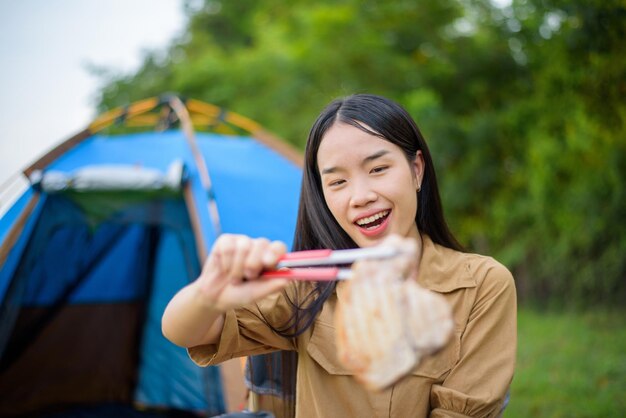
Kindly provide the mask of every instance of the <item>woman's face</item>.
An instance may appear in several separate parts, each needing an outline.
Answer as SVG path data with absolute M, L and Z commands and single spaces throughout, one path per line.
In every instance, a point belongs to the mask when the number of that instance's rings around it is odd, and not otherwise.
M 327 131 L 322 140 L 317 154 L 318 168 L 320 174 L 324 196 L 329 209 L 339 224 L 360 248 L 374 245 L 391 234 L 417 238 L 419 234 L 415 220 L 417 209 L 417 189 L 421 185 L 424 168 L 423 155 L 418 151 L 415 160 L 409 163 L 400 147 L 348 124 L 337 122 Z

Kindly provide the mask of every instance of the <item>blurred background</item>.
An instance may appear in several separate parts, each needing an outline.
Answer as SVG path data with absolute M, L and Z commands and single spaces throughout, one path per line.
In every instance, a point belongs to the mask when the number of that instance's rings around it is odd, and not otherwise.
M 44 0 L 0 1 L 0 55 L 2 59 L 0 72 L 0 185 L 51 148 L 85 127 L 98 114 L 94 104 L 103 80 L 98 69 L 118 74 L 136 71 L 149 51 L 164 50 L 171 41 L 182 32 L 185 26 L 185 16 L 182 4 L 179 0 L 112 0 L 104 2 L 96 0 L 61 0 L 50 2 Z
M 0 9 L 2 24 L 2 115 L 18 106 L 21 119 L 2 119 L 0 162 L 11 167 L 26 153 L 42 154 L 50 145 L 74 133 L 99 112 L 168 91 L 213 103 L 254 119 L 290 143 L 302 148 L 311 124 L 323 106 L 335 97 L 360 92 L 380 94 L 397 100 L 413 115 L 429 144 L 436 165 L 447 219 L 453 231 L 469 250 L 493 256 L 509 267 L 516 278 L 520 306 L 518 368 L 506 417 L 620 417 L 626 409 L 626 315 L 623 307 L 626 296 L 626 3 L 621 0 L 396 0 L 387 2 L 347 0 L 289 1 L 212 0 L 107 2 L 50 1 L 4 2 Z M 77 48 L 77 40 L 88 36 L 97 31 L 99 40 L 87 42 L 87 60 L 72 63 L 74 79 L 53 78 L 56 66 L 65 66 L 63 55 L 48 57 L 49 51 Z M 23 33 L 22 18 L 39 29 L 55 24 L 68 30 L 48 43 L 29 44 L 23 39 L 10 39 L 12 28 Z M 24 92 L 14 91 L 6 72 L 25 58 L 47 60 L 46 66 L 19 75 L 33 82 Z M 22 151 L 22 131 L 37 125 L 40 149 Z M 60 132 L 46 115 L 60 110 L 53 119 L 77 121 L 72 131 Z M 129 50 L 132 61 L 116 61 L 105 54 L 110 50 Z M 34 111 L 30 103 L 49 96 L 55 93 L 45 110 Z M 79 101 L 80 119 L 73 118 L 68 101 Z M 93 13 L 93 8 L 111 4 L 116 13 Z M 89 91 L 75 82 L 85 76 L 91 80 Z M 121 46 L 132 39 L 140 43 L 129 49 Z M 24 102 L 27 91 L 38 95 Z M 130 36 L 131 31 L 152 36 Z M 116 38 L 125 27 L 129 34 Z

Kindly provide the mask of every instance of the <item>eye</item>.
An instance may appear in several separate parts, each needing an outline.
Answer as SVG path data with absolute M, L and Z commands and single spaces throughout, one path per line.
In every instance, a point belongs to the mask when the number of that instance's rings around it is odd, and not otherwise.
M 339 186 L 344 183 L 345 183 L 345 180 L 341 179 L 337 179 L 330 182 L 328 184 L 329 187 L 335 187 Z
M 369 172 L 372 173 L 380 173 L 385 171 L 390 167 L 388 166 L 378 166 L 374 168 Z

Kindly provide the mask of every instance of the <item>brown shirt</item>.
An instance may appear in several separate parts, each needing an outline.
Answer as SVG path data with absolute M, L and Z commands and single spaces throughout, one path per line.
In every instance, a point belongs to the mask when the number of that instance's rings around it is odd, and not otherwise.
M 516 294 L 513 279 L 509 271 L 492 258 L 458 252 L 433 243 L 428 236 L 423 235 L 423 252 L 418 281 L 423 286 L 443 295 L 453 308 L 455 326 L 453 336 L 447 346 L 434 355 L 424 358 L 412 372 L 389 389 L 379 392 L 368 392 L 339 363 L 336 353 L 333 317 L 336 306 L 342 299 L 342 282 L 337 287 L 337 291 L 328 299 L 313 325 L 297 338 L 289 339 L 277 335 L 260 318 L 264 318 L 275 326 L 283 325 L 292 312 L 282 293 L 273 295 L 253 305 L 227 312 L 223 331 L 218 344 L 189 348 L 190 357 L 200 366 L 212 365 L 236 357 L 266 353 L 277 350 L 298 350 L 298 366 L 296 396 L 296 417 L 491 417 L 498 416 L 513 376 L 516 353 Z M 306 283 L 293 284 L 290 292 L 306 292 Z

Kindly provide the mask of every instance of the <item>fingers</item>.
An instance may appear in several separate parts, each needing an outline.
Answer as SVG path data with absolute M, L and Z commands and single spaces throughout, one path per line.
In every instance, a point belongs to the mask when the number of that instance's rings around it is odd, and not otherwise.
M 228 264 L 224 265 L 223 266 L 227 272 L 227 277 L 230 283 L 239 283 L 244 277 L 244 271 L 246 267 L 246 261 L 253 245 L 254 245 L 253 240 L 245 236 L 235 236 L 232 240 L 232 242 L 228 249 L 230 252 L 230 256 L 228 260 Z
M 258 278 L 264 270 L 274 268 L 280 259 L 286 252 L 286 247 L 284 243 L 277 241 L 271 242 L 263 238 L 262 239 L 254 240 L 251 250 L 249 252 L 244 264 L 243 278 L 244 277 L 249 280 L 254 280 Z
M 238 282 L 245 278 L 251 280 L 256 279 L 263 270 L 274 267 L 282 255 L 286 252 L 286 248 L 285 244 L 279 241 L 275 241 L 271 242 L 264 238 L 259 238 L 255 239 L 242 235 L 222 234 L 215 243 L 203 269 L 211 271 L 213 275 L 218 275 L 226 278 L 230 281 Z
M 259 276 L 259 275 L 264 268 L 263 257 L 270 243 L 267 239 L 260 239 L 253 241 L 250 249 L 245 260 L 244 259 L 243 277 L 249 280 L 252 280 Z
M 264 264 L 267 268 L 273 267 L 277 264 L 279 260 L 286 252 L 286 248 L 285 244 L 279 241 L 273 241 L 270 245 L 267 252 L 265 253 L 263 258 Z
M 284 243 L 277 241 L 271 242 L 264 238 L 254 239 L 243 235 L 223 234 L 216 241 L 205 263 L 197 285 L 198 285 L 202 293 L 211 304 L 222 307 L 232 307 L 241 305 L 272 293 L 284 287 L 283 281 L 266 281 L 258 280 L 263 271 L 275 267 L 279 259 L 287 251 Z M 252 284 L 256 281 L 260 284 Z

